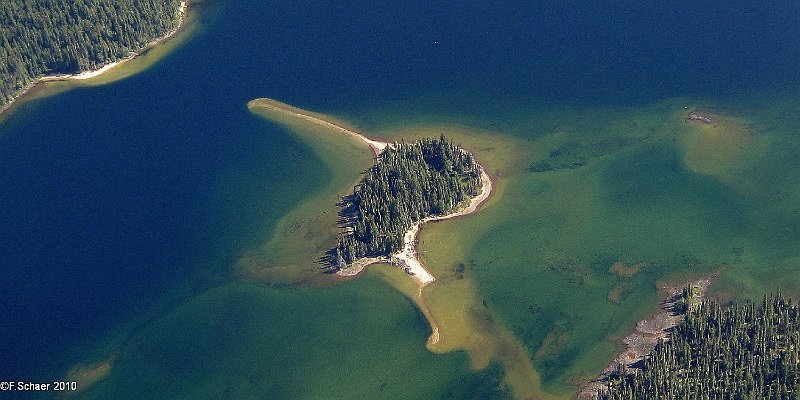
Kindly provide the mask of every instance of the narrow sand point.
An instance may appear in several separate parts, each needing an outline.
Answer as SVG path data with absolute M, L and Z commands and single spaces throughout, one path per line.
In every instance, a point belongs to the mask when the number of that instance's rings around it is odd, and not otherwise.
M 106 378 L 110 372 L 119 355 L 117 350 L 101 361 L 91 364 L 85 364 L 79 363 L 70 368 L 64 378 L 65 381 L 75 382 L 76 386 L 76 390 L 68 394 L 70 397 L 83 391 Z
M 368 138 L 364 135 L 353 130 L 349 129 L 316 116 L 310 112 L 273 99 L 265 98 L 253 100 L 248 105 L 253 105 L 280 113 L 286 115 L 304 120 L 312 123 L 335 131 L 340 132 L 364 142 L 370 149 L 375 157 L 390 144 L 384 142 L 373 140 Z
M 431 334 L 428 339 L 427 343 L 427 347 L 432 350 L 435 345 L 439 343 L 440 339 L 440 335 L 439 324 L 434 317 L 427 303 L 423 294 L 424 286 L 420 285 L 418 291 L 418 305 L 428 321 L 431 327 Z
M 421 288 L 434 282 L 435 278 L 425 267 L 419 259 L 416 249 L 417 236 L 422 224 L 428 222 L 444 220 L 470 214 L 477 211 L 482 203 L 489 197 L 492 189 L 492 183 L 489 176 L 482 167 L 478 165 L 481 172 L 481 178 L 482 184 L 481 191 L 476 197 L 472 198 L 466 208 L 448 215 L 428 217 L 414 224 L 404 235 L 404 244 L 402 249 L 388 257 L 375 257 L 359 259 L 347 268 L 338 270 L 336 274 L 340 276 L 350 277 L 355 276 L 362 272 L 367 266 L 378 263 L 384 263 L 397 264 L 418 282 Z M 348 135 L 365 143 L 375 157 L 392 144 L 371 139 L 360 133 L 324 119 L 310 112 L 272 99 L 262 98 L 250 102 L 249 106 L 260 107 L 309 122 Z M 438 330 L 434 325 L 433 329 L 438 341 Z

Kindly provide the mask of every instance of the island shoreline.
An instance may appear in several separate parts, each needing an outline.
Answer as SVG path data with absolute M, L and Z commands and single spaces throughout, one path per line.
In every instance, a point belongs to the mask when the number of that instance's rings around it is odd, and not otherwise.
M 119 66 L 135 58 L 145 54 L 154 47 L 167 42 L 174 38 L 185 26 L 189 7 L 188 0 L 183 0 L 180 4 L 178 11 L 178 25 L 163 35 L 157 38 L 152 40 L 137 50 L 131 52 L 126 56 L 120 59 L 109 62 L 94 70 L 84 71 L 74 74 L 45 75 L 40 77 L 26 85 L 22 90 L 0 109 L 0 118 L 5 117 L 14 107 L 24 101 L 27 96 L 35 92 L 38 87 L 49 82 L 80 81 L 86 80 L 100 76 L 114 68 Z
M 436 222 L 466 216 L 480 210 L 480 206 L 488 199 L 492 192 L 492 180 L 481 166 L 482 191 L 472 199 L 465 209 L 443 216 L 430 216 L 414 224 L 404 235 L 404 247 L 390 257 L 374 257 L 361 259 L 348 268 L 337 271 L 335 275 L 350 277 L 358 275 L 368 266 L 379 263 L 395 264 L 393 260 L 419 283 L 421 289 L 437 280 L 418 257 L 417 246 L 419 233 L 423 225 L 429 222 Z
M 470 203 L 463 209 L 444 216 L 431 216 L 415 223 L 405 232 L 403 248 L 389 257 L 372 257 L 359 259 L 350 267 L 336 271 L 335 275 L 345 277 L 355 277 L 370 265 L 382 263 L 389 264 L 397 264 L 419 284 L 420 289 L 436 281 L 436 279 L 418 257 L 417 246 L 419 232 L 423 224 L 465 216 L 478 211 L 492 193 L 492 179 L 482 166 L 478 164 L 481 174 L 481 192 L 476 196 L 470 199 Z M 299 108 L 272 99 L 262 98 L 252 101 L 258 101 L 258 106 L 267 108 L 299 118 L 315 124 L 335 130 L 346 134 L 365 143 L 375 158 L 387 147 L 392 146 L 391 144 L 368 138 L 367 136 L 355 131 L 325 120 Z

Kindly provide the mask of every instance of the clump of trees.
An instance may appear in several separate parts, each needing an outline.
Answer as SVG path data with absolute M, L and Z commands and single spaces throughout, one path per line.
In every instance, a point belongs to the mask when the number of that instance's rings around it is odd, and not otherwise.
M 122 58 L 175 28 L 178 20 L 177 14 L 181 0 L 121 0 L 117 1 L 93 0 L 0 0 L 0 106 L 4 105 L 35 79 L 46 75 L 75 73 L 98 68 L 104 64 Z
M 763 299 L 760 307 L 748 303 L 725 308 L 713 302 L 706 302 L 688 309 L 683 320 L 670 335 L 670 340 L 659 344 L 651 355 L 642 362 L 641 367 L 624 370 L 610 379 L 607 393 L 598 393 L 600 399 L 650 399 L 654 398 L 675 399 L 793 399 L 800 397 L 800 378 L 798 368 L 800 360 L 800 311 L 792 301 L 777 294 Z
M 377 163 L 365 172 L 363 178 L 351 195 L 345 197 L 340 205 L 343 209 L 340 213 L 345 229 L 336 246 L 330 253 L 330 261 L 334 267 L 341 268 L 363 257 L 388 256 L 402 248 L 404 234 L 412 225 L 429 216 L 445 215 L 452 212 L 470 198 L 478 194 L 482 185 L 480 167 L 470 153 L 451 143 L 443 135 L 438 139 L 426 139 L 413 143 L 399 143 L 386 148 L 379 156 Z

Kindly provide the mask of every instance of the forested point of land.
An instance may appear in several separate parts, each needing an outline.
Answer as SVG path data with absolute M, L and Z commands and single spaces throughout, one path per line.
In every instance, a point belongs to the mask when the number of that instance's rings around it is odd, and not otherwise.
M 164 35 L 177 26 L 180 0 L 0 0 L 0 107 L 6 104 L 32 82 L 42 76 L 61 74 L 71 74 L 99 68 L 103 65 L 125 57 L 131 52 Z
M 377 163 L 364 172 L 364 176 L 351 195 L 344 197 L 340 214 L 345 231 L 340 237 L 336 247 L 329 252 L 330 264 L 336 268 L 341 268 L 363 257 L 388 256 L 402 248 L 404 234 L 414 224 L 429 216 L 447 215 L 478 194 L 482 184 L 480 167 L 470 153 L 451 143 L 443 135 L 438 139 L 424 139 L 414 143 L 400 143 L 387 147 L 379 156 Z
M 777 294 L 763 299 L 760 308 L 749 302 L 725 308 L 714 302 L 706 302 L 687 310 L 683 320 L 670 335 L 669 341 L 660 343 L 651 355 L 643 361 L 641 367 L 624 370 L 609 380 L 608 393 L 600 393 L 598 398 L 605 399 L 797 399 L 800 395 L 800 377 L 797 372 L 800 359 L 800 311 L 792 301 Z

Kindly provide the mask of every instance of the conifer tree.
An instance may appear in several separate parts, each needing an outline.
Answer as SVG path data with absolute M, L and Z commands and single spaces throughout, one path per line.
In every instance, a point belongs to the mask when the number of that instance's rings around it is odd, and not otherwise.
M 45 75 L 60 74 L 71 74 L 98 68 L 105 64 L 124 57 L 155 39 L 164 35 L 177 25 L 180 0 L 51 0 L 45 1 L 23 0 L 0 0 L 0 106 L 4 105 L 35 79 Z
M 794 399 L 800 397 L 798 378 L 800 353 L 800 313 L 794 303 L 779 293 L 763 298 L 759 309 L 749 302 L 723 309 L 719 304 L 708 302 L 687 310 L 682 321 L 671 334 L 668 341 L 660 343 L 639 369 L 627 369 L 610 378 L 607 392 L 597 393 L 600 399 L 640 399 L 663 398 L 716 399 L 720 398 L 743 399 Z

